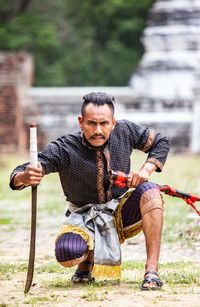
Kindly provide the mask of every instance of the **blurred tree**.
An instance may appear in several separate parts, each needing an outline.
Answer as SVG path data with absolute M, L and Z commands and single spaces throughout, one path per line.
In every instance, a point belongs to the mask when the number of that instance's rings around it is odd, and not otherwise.
M 0 20 L 4 22 L 8 22 L 11 19 L 25 12 L 32 0 L 12 0 L 8 0 L 5 2 L 6 1 L 1 1 L 0 4 L 1 2 Z
M 0 0 L 0 50 L 24 50 L 33 54 L 35 58 L 36 71 L 35 82 L 35 86 L 81 86 L 104 85 L 126 85 L 132 72 L 137 66 L 143 52 L 143 48 L 140 42 L 141 34 L 145 26 L 146 18 L 149 9 L 156 0 L 83 0 L 56 0 L 58 1 L 50 0 Z

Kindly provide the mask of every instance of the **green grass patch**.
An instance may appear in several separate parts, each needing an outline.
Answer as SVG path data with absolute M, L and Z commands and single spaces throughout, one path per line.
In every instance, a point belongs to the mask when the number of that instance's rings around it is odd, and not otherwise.
M 81 298 L 85 299 L 87 301 L 103 301 L 107 298 L 108 292 L 106 291 L 98 292 L 100 291 L 96 292 L 95 290 L 88 292 L 82 295 Z
M 55 262 L 50 262 L 45 264 L 44 264 L 40 267 L 36 269 L 37 272 L 41 274 L 42 273 L 46 272 L 47 273 L 59 273 L 66 274 L 66 268 L 62 267 L 62 266 Z M 70 271 L 68 270 L 67 270 L 68 272 Z M 73 269 L 74 271 L 74 268 Z
M 175 285 L 180 284 L 190 285 L 193 284 L 197 284 L 198 277 L 197 276 L 195 272 L 191 272 L 181 271 L 179 272 L 168 272 L 164 274 L 162 272 L 161 276 L 166 283 Z
M 77 286 L 73 284 L 70 279 L 65 278 L 61 277 L 55 277 L 57 278 L 53 280 L 46 282 L 48 281 L 43 281 L 43 283 L 45 286 L 45 287 L 65 289 L 65 290 L 72 287 Z
M 10 264 L 0 264 L 0 280 L 12 280 L 14 276 L 14 274 L 19 273 L 17 272 L 22 272 L 27 270 L 27 264 L 16 264 L 18 265 Z
M 163 264 L 161 264 L 159 265 L 160 269 L 170 269 L 181 270 L 185 269 L 190 270 L 194 270 L 199 268 L 200 270 L 200 264 L 194 263 L 191 261 L 186 262 L 180 261 L 182 262 L 171 262 Z
M 94 288 L 101 288 L 106 287 L 108 290 L 109 286 L 111 290 L 112 287 L 118 286 L 120 283 L 120 279 L 107 280 L 105 279 L 106 280 L 101 280 L 95 279 L 95 281 L 93 283 L 89 284 L 88 285 L 88 289 L 91 290 Z
M 37 304 L 41 302 L 46 302 L 51 301 L 49 297 L 45 296 L 40 296 L 42 297 L 32 297 L 22 302 L 25 304 L 30 304 L 34 305 L 32 304 Z
M 124 270 L 129 270 L 140 269 L 144 269 L 144 267 L 145 263 L 141 261 L 142 262 L 138 261 L 124 261 L 121 266 L 121 269 Z
M 7 225 L 11 223 L 11 219 L 9 218 L 0 218 L 0 225 Z
M 166 283 L 172 286 L 173 285 L 189 285 L 194 284 L 198 286 L 199 286 L 200 280 L 200 265 L 199 263 L 187 262 L 176 262 L 172 263 L 160 264 L 159 274 L 161 279 Z M 144 272 L 145 262 L 126 261 L 122 263 L 122 270 L 127 272 L 130 271 L 135 271 L 137 274 L 137 276 L 142 276 L 143 279 L 143 276 Z M 124 282 L 130 284 L 140 284 L 142 280 L 140 280 L 134 276 L 132 275 L 131 279 L 126 277 L 121 280 Z
M 0 272 L 0 279 L 1 281 L 6 280 L 12 280 L 13 278 L 12 274 L 8 273 L 1 274 Z
M 3 274 L 8 272 L 12 273 L 19 272 L 27 270 L 27 264 L 20 264 L 16 265 L 12 264 L 0 264 L 0 274 Z
M 0 264 L 0 273 L 6 273 L 10 271 L 10 272 L 14 272 L 15 268 L 16 270 L 16 265 L 10 264 L 8 265 L 4 265 Z

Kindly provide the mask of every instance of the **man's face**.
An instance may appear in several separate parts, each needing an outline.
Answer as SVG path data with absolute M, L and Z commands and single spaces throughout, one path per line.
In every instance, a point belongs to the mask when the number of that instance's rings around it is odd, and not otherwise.
M 114 129 L 115 124 L 115 120 L 113 116 L 113 112 L 107 104 L 105 104 L 101 106 L 97 106 L 92 103 L 89 103 L 86 107 L 85 112 L 83 117 L 79 116 L 78 119 L 80 128 L 83 130 L 84 135 L 86 139 L 91 145 L 96 146 L 102 146 L 108 139 L 112 130 Z

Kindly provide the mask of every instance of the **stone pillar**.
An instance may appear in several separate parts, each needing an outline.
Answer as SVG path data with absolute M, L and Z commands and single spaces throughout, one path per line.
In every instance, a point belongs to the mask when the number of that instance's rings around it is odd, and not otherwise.
M 191 152 L 194 154 L 200 154 L 200 69 L 199 72 L 194 76 L 196 76 L 196 80 L 193 93 L 194 93 L 193 113 L 192 120 L 192 127 L 191 132 L 192 130 L 191 143 Z
M 10 152 L 21 151 L 25 150 L 27 140 L 25 136 L 26 134 L 24 129 L 23 120 L 23 107 L 28 105 L 29 101 L 28 90 L 32 83 L 33 77 L 33 61 L 32 56 L 24 52 L 15 53 L 11 52 L 0 52 L 0 152 Z

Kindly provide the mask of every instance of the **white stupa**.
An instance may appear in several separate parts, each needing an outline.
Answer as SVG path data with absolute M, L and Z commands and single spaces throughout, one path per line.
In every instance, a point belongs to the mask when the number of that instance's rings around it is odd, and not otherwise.
M 160 108 L 170 110 L 178 109 L 189 110 L 192 108 L 194 73 L 200 64 L 200 0 L 157 0 L 151 10 L 148 25 L 144 32 L 142 40 L 145 48 L 145 52 L 140 63 L 139 69 L 133 75 L 130 80 L 130 85 L 133 89 L 135 95 L 139 97 L 140 102 L 145 105 L 147 109 L 158 112 Z

